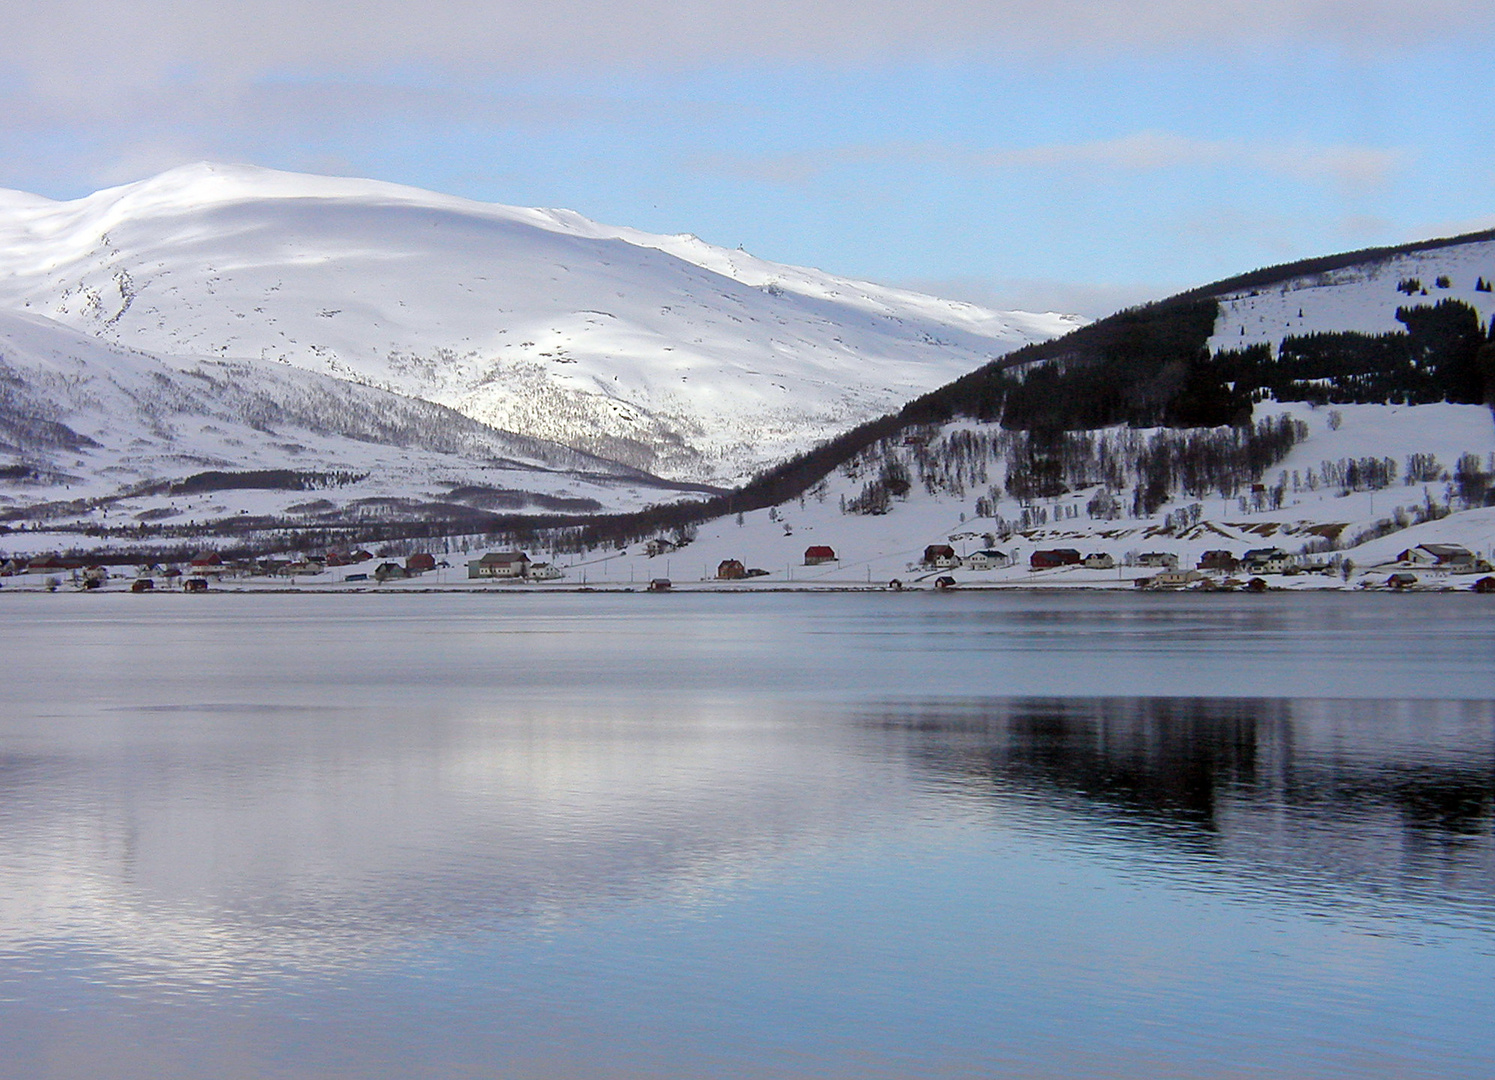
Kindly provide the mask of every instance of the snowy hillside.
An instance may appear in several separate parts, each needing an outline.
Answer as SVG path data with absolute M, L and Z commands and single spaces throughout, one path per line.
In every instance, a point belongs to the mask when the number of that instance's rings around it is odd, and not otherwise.
M 275 516 L 289 523 L 459 516 L 469 511 L 587 511 L 633 509 L 682 494 L 654 478 L 562 446 L 494 430 L 448 408 L 277 364 L 259 361 L 164 358 L 112 346 L 33 314 L 0 313 L 0 519 L 20 524 L 200 524 Z
M 599 225 L 571 212 L 507 208 L 382 183 L 202 164 L 63 204 L 15 192 L 0 194 L 0 307 L 41 314 L 105 341 L 161 355 L 276 362 L 444 404 L 488 425 L 560 442 L 664 476 L 728 482 L 902 403 L 1025 343 L 1051 338 L 1080 324 L 1076 317 L 997 312 L 770 263 L 685 236 L 663 237 Z
M 1159 572 L 1138 562 L 1145 553 L 1171 554 L 1186 571 L 1208 550 L 1227 550 L 1238 558 L 1253 549 L 1280 547 L 1302 565 L 1350 566 L 1350 574 L 1269 576 L 1272 587 L 1347 587 L 1384 582 L 1391 571 L 1374 569 L 1408 548 L 1428 542 L 1462 544 L 1484 560 L 1495 560 L 1495 506 L 1469 507 L 1461 497 L 1457 474 L 1459 458 L 1472 454 L 1489 483 L 1495 481 L 1495 424 L 1483 406 L 1456 405 L 1319 407 L 1265 403 L 1260 418 L 1300 420 L 1304 437 L 1262 475 L 1261 492 L 1248 479 L 1228 497 L 1215 492 L 1197 498 L 1180 490 L 1159 507 L 1136 509 L 1131 486 L 1114 489 L 1110 511 L 1099 510 L 1104 484 L 1078 485 L 1063 493 L 1019 499 L 1011 493 L 1011 435 L 994 426 L 959 420 L 907 442 L 902 437 L 872 448 L 796 501 L 701 523 L 688 546 L 649 558 L 643 543 L 563 557 L 572 582 L 640 584 L 665 575 L 682 584 L 714 579 L 722 559 L 767 572 L 746 581 L 714 584 L 735 588 L 883 586 L 896 577 L 909 587 L 930 587 L 937 577 L 951 576 L 963 587 L 1125 587 Z M 874 514 L 851 511 L 890 461 L 903 466 L 910 488 Z M 1111 556 L 1114 568 L 1073 566 L 1033 571 L 1029 561 L 1036 550 L 1062 547 Z M 962 557 L 996 547 L 1011 564 L 942 568 L 920 565 L 926 546 L 948 544 Z M 1346 461 L 1391 457 L 1392 475 L 1357 482 L 1343 469 Z M 1157 432 L 1116 429 L 1090 434 L 1145 449 Z M 831 547 L 836 559 L 819 565 L 804 565 L 811 546 Z M 1478 575 L 1430 578 L 1426 583 L 1466 588 Z M 1418 454 L 1426 481 L 1408 473 L 1407 457 Z
M 1212 352 L 1263 343 L 1275 349 L 1285 336 L 1348 330 L 1377 335 L 1406 329 L 1394 317 L 1398 308 L 1435 304 L 1444 299 L 1458 300 L 1475 309 L 1486 324 L 1495 310 L 1495 292 L 1477 286 L 1495 282 L 1495 240 L 1480 238 L 1468 242 L 1425 248 L 1320 273 L 1292 276 L 1270 285 L 1227 291 L 1220 295 L 1220 312 L 1210 344 Z

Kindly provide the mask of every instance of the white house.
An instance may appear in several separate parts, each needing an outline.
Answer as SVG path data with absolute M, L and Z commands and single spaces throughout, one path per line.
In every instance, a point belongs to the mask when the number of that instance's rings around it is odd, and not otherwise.
M 564 572 L 558 567 L 550 563 L 533 563 L 528 568 L 526 577 L 531 580 L 556 580 L 564 577 Z
M 966 556 L 964 560 L 964 566 L 968 569 L 976 571 L 984 571 L 1009 565 L 1010 561 L 1007 555 L 999 550 L 991 549 L 985 549 Z
M 1196 569 L 1182 570 L 1164 570 L 1147 580 L 1147 587 L 1154 589 L 1181 588 L 1189 586 L 1206 579 L 1206 575 Z
M 1241 570 L 1247 573 L 1263 573 L 1280 574 L 1287 570 L 1291 563 L 1291 556 L 1285 551 L 1279 548 L 1265 548 L 1247 551 L 1241 561 Z
M 468 579 L 504 578 L 509 579 L 526 577 L 530 561 L 528 556 L 523 552 L 490 552 L 478 560 L 468 561 Z

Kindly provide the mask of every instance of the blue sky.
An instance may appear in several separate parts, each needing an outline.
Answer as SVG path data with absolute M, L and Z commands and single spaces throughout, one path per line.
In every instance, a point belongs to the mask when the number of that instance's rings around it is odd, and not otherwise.
M 1257 266 L 1315 254 L 1495 226 L 1495 6 L 1462 0 L 1219 0 L 997 0 L 924 4 L 612 4 L 567 0 L 546 7 L 470 0 L 300 4 L 276 1 L 115 4 L 12 0 L 14 34 L 0 48 L 0 185 L 66 198 L 201 158 L 374 177 L 500 202 L 573 208 L 600 220 L 662 232 L 689 232 L 772 259 L 1009 306 L 1075 309 L 1090 315 Z

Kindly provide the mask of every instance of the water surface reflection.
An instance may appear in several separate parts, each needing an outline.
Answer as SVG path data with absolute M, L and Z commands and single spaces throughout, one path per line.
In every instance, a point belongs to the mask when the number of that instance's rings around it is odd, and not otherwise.
M 1427 622 L 1387 620 L 1384 607 L 1280 599 L 953 597 L 532 597 L 225 598 L 124 607 L 136 598 L 35 597 L 0 612 L 14 682 L 0 712 L 0 1077 L 356 1076 L 827 1077 L 1473 1076 L 1495 1074 L 1495 706 L 1488 691 L 1495 617 L 1432 598 Z
M 1495 702 L 1146 698 L 939 702 L 917 707 L 904 703 L 863 718 L 875 730 L 904 734 L 910 754 L 922 767 L 1004 807 L 1038 802 L 1051 809 L 1130 827 L 1129 835 L 1169 849 L 1214 856 L 1236 871 L 1245 866 L 1312 889 L 1328 883 L 1429 901 L 1495 906 Z

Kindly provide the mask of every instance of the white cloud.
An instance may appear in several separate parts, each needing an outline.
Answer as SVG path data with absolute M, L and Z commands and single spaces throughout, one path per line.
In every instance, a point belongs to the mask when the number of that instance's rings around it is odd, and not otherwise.
M 419 5 L 400 0 L 7 0 L 0 65 L 24 82 L 32 96 L 74 110 L 110 113 L 144 91 L 186 78 L 196 93 L 209 95 L 267 72 L 381 70 L 396 66 L 492 74 L 543 74 L 559 67 L 592 71 L 618 64 L 687 68 L 742 62 L 814 61 L 842 63 L 929 58 L 1051 57 L 1089 50 L 1204 48 L 1225 51 L 1302 43 L 1351 52 L 1386 52 L 1441 40 L 1470 42 L 1495 31 L 1495 7 L 1486 0 L 1162 0 L 859 0 L 828 0 L 812 6 L 800 0 L 760 0 L 752 4 L 667 0 L 550 0 L 429 0 Z

